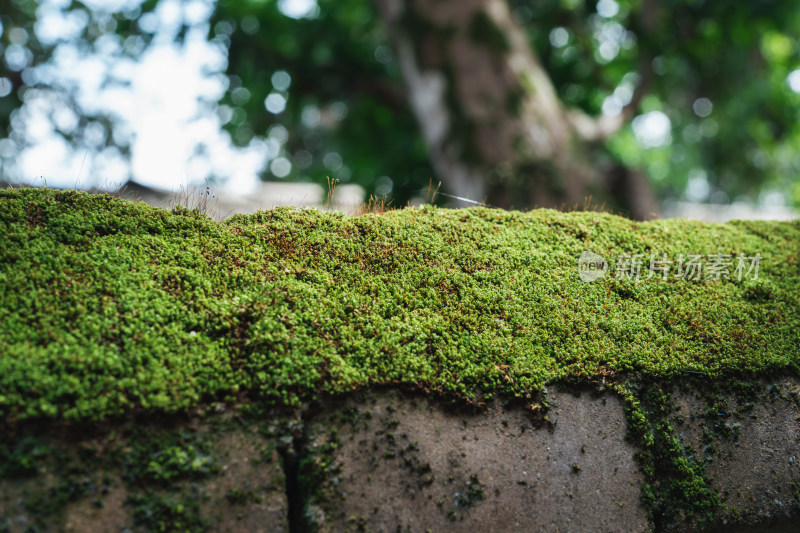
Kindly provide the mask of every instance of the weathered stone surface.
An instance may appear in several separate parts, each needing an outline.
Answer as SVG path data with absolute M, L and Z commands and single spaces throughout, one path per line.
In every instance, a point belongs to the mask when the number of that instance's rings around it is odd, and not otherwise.
M 283 469 L 274 438 L 262 435 L 254 425 L 240 425 L 219 417 L 182 422 L 171 428 L 153 428 L 152 435 L 189 434 L 208 445 L 210 467 L 206 474 L 162 478 L 130 479 L 129 468 L 147 466 L 127 464 L 126 455 L 134 444 L 127 426 L 97 437 L 67 439 L 56 435 L 40 435 L 36 437 L 50 449 L 49 457 L 41 456 L 38 471 L 13 479 L 0 480 L 0 532 L 52 531 L 105 533 L 161 531 L 289 532 L 288 507 Z M 55 469 L 53 459 L 59 457 L 64 469 Z M 81 453 L 90 449 L 99 452 L 89 457 Z M 174 462 L 165 464 L 179 465 L 181 460 L 180 456 Z M 139 431 L 137 439 L 150 433 Z
M 727 531 L 738 525 L 737 531 L 749 531 L 756 525 L 762 528 L 772 525 L 775 531 L 797 531 L 799 527 L 796 514 L 800 496 L 800 381 L 792 378 L 783 378 L 772 383 L 758 382 L 751 393 L 738 396 L 704 391 L 676 392 L 673 396 L 678 409 L 673 416 L 674 426 L 684 445 L 706 463 L 706 472 L 711 485 L 718 493 L 723 507 L 719 514 L 720 527 Z
M 262 531 L 271 533 L 288 532 L 288 504 L 285 489 L 285 480 L 280 458 L 273 442 L 262 438 L 254 432 L 242 430 L 223 434 L 215 443 L 215 453 L 220 460 L 221 472 L 200 486 L 200 492 L 205 495 L 206 500 L 202 507 L 204 515 L 210 520 L 212 530 L 218 531 L 247 533 Z
M 705 465 L 704 475 L 722 503 L 710 521 L 701 516 L 679 516 L 652 521 L 640 501 L 644 479 L 634 456 L 640 450 L 625 440 L 626 422 L 618 395 L 554 389 L 547 395 L 549 406 L 545 423 L 521 407 L 503 407 L 499 402 L 480 412 L 445 406 L 442 402 L 393 390 L 370 390 L 307 408 L 301 419 L 267 413 L 242 417 L 232 411 L 185 419 L 179 423 L 129 424 L 93 429 L 90 435 L 64 429 L 19 435 L 37 444 L 27 452 L 35 471 L 0 479 L 0 531 L 137 532 L 154 531 L 153 520 L 142 520 L 144 512 L 166 521 L 168 531 L 288 532 L 317 528 L 322 532 L 355 531 L 657 531 L 792 532 L 800 530 L 800 381 L 791 377 L 760 381 L 694 386 L 688 382 L 675 387 L 667 397 L 666 421 L 685 449 L 685 458 Z M 151 459 L 157 461 L 161 444 L 172 453 L 189 455 L 164 464 L 180 473 L 174 478 L 149 477 L 140 472 Z M 199 448 L 211 467 L 195 475 L 186 470 Z M 130 452 L 146 443 L 144 456 Z M 663 479 L 657 465 L 655 485 Z
M 483 413 L 449 412 L 424 399 L 406 399 L 395 393 L 375 395 L 364 394 L 315 419 L 310 430 L 309 448 L 321 470 L 328 470 L 316 490 L 310 514 L 322 531 L 368 530 L 383 531 L 648 531 L 647 513 L 639 503 L 642 478 L 633 459 L 634 448 L 624 441 L 625 423 L 621 401 L 612 395 L 550 393 L 550 424 L 536 426 L 529 413 L 521 408 L 505 409 L 498 405 Z

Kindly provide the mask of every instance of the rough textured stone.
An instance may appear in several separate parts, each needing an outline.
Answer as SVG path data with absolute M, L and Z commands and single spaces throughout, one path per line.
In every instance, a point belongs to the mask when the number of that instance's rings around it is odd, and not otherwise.
M 51 531 L 107 533 L 124 531 L 143 532 L 153 530 L 151 526 L 136 520 L 134 506 L 128 498 L 132 495 L 156 495 L 183 504 L 191 516 L 195 514 L 192 504 L 196 502 L 199 516 L 192 524 L 205 523 L 208 531 L 242 532 L 264 531 L 269 533 L 288 532 L 288 503 L 282 466 L 274 438 L 262 436 L 255 427 L 226 423 L 221 427 L 196 419 L 170 429 L 177 431 L 190 431 L 208 443 L 215 470 L 209 475 L 167 483 L 134 481 L 125 478 L 126 465 L 114 458 L 123 456 L 130 443 L 126 438 L 118 439 L 113 432 L 100 438 L 66 440 L 57 436 L 39 436 L 59 453 L 73 458 L 68 469 L 81 474 L 58 477 L 65 472 L 54 471 L 51 464 L 43 462 L 40 472 L 17 479 L 0 480 L 0 532 Z M 151 508 L 147 513 L 162 513 L 152 521 L 162 523 L 165 530 L 183 530 L 189 526 L 167 510 Z M 105 449 L 99 460 L 80 460 L 78 451 L 91 447 Z M 52 504 L 55 497 L 68 497 L 70 501 L 62 506 Z M 122 434 L 126 428 L 116 428 Z
M 248 533 L 258 531 L 273 533 L 288 532 L 288 504 L 286 496 L 284 476 L 279 456 L 272 443 L 249 431 L 243 430 L 222 435 L 215 445 L 215 452 L 221 464 L 221 473 L 199 486 L 207 499 L 203 506 L 203 511 L 212 524 L 211 529 L 217 531 Z
M 800 383 L 797 379 L 784 378 L 772 383 L 760 382 L 757 391 L 738 399 L 731 395 L 722 395 L 707 391 L 675 392 L 674 399 L 678 408 L 673 417 L 674 425 L 684 445 L 705 462 L 710 485 L 718 492 L 723 506 L 719 519 L 723 528 L 730 531 L 735 524 L 743 531 L 748 531 L 757 524 L 762 528 L 772 525 L 778 530 L 796 531 L 800 528 L 795 515 L 800 495 Z
M 35 472 L 19 478 L 0 479 L 0 531 L 21 532 L 33 529 L 77 532 L 148 531 L 135 517 L 131 498 L 145 494 L 173 497 L 184 504 L 198 503 L 207 531 L 286 532 L 318 527 L 321 532 L 356 531 L 654 531 L 640 500 L 643 478 L 634 459 L 637 448 L 625 440 L 626 424 L 620 399 L 612 394 L 554 389 L 547 396 L 549 408 L 546 421 L 521 407 L 503 407 L 498 401 L 482 412 L 444 405 L 441 401 L 393 390 L 370 390 L 307 408 L 301 419 L 267 414 L 242 418 L 229 411 L 170 424 L 128 424 L 81 433 L 58 430 L 33 432 L 39 442 L 46 443 L 52 457 L 36 455 Z M 701 461 L 711 488 L 718 492 L 721 505 L 711 522 L 682 516 L 657 523 L 659 530 L 742 532 L 756 531 L 789 532 L 800 531 L 800 379 L 775 377 L 771 380 L 693 386 L 688 381 L 672 389 L 670 423 L 688 456 Z M 129 478 L 125 456 L 141 436 L 192 435 L 188 442 L 207 442 L 215 469 L 203 476 L 180 477 L 168 483 Z M 53 497 L 71 494 L 68 504 L 53 506 Z
M 365 530 L 379 531 L 648 531 L 647 514 L 639 502 L 642 479 L 633 460 L 634 448 L 624 441 L 625 423 L 621 402 L 613 395 L 550 393 L 550 424 L 536 424 L 528 412 L 520 408 L 505 409 L 497 405 L 484 413 L 449 412 L 423 399 L 404 399 L 399 394 L 362 395 L 317 418 L 311 428 L 309 446 L 319 468 L 327 470 L 324 480 L 317 488 L 311 515 L 323 531 Z

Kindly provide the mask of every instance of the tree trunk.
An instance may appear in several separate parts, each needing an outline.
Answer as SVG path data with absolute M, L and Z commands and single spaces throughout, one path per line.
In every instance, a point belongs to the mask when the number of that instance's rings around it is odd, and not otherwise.
M 428 146 L 433 166 L 448 191 L 454 195 L 500 207 L 555 207 L 582 204 L 593 189 L 606 190 L 604 179 L 590 162 L 588 141 L 597 140 L 619 125 L 595 120 L 564 108 L 547 74 L 530 47 L 524 30 L 512 17 L 506 0 L 376 0 L 378 10 L 386 26 L 407 86 L 410 103 Z

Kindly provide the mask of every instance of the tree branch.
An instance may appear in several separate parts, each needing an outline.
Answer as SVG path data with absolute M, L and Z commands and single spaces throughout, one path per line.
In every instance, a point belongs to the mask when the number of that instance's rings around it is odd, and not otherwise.
M 653 56 L 640 46 L 638 62 L 639 81 L 634 89 L 631 101 L 622 108 L 621 112 L 614 116 L 603 115 L 595 118 L 578 109 L 567 109 L 567 118 L 574 130 L 580 138 L 587 142 L 595 142 L 604 141 L 616 133 L 633 118 L 643 98 L 651 88 L 653 77 L 652 64 Z M 636 22 L 633 26 L 641 26 L 640 34 L 654 32 L 658 22 L 658 8 L 656 0 L 644 0 Z

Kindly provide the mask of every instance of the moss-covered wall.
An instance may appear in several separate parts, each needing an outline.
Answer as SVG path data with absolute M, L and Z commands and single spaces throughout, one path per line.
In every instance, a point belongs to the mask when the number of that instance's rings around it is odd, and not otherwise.
M 743 222 L 707 224 L 676 219 L 639 223 L 608 214 L 538 210 L 525 213 L 486 209 L 446 210 L 424 207 L 353 217 L 310 210 L 279 209 L 217 223 L 197 211 L 166 211 L 105 196 L 70 191 L 21 189 L 0 191 L 0 430 L 11 436 L 1 450 L 9 465 L 0 476 L 25 475 L 26 461 L 39 461 L 29 448 L 40 424 L 120 423 L 126 417 L 197 413 L 219 401 L 235 408 L 306 409 L 318 399 L 387 385 L 481 407 L 494 398 L 547 412 L 541 391 L 551 383 L 590 385 L 618 394 L 626 403 L 630 438 L 640 448 L 640 467 L 646 478 L 643 496 L 655 519 L 665 523 L 680 514 L 712 516 L 720 503 L 700 464 L 676 437 L 671 415 L 671 387 L 691 379 L 700 389 L 714 383 L 736 391 L 737 383 L 763 375 L 797 375 L 800 359 L 800 222 Z M 729 279 L 686 279 L 647 270 L 651 259 L 673 261 L 699 254 L 706 268 L 714 254 L 730 255 Z M 588 250 L 611 261 L 607 275 L 588 283 L 580 280 L 578 258 Z M 203 466 L 204 449 L 189 436 L 181 440 L 176 465 Z M 630 279 L 616 270 L 626 256 L 642 258 L 641 280 Z M 759 271 L 737 279 L 735 269 L 738 256 L 760 257 Z
M 667 376 L 689 372 L 715 376 L 799 367 L 800 351 L 800 223 L 736 222 L 718 226 L 675 219 L 640 223 L 600 213 L 508 212 L 487 209 L 443 210 L 425 207 L 357 217 L 306 210 L 279 209 L 217 223 L 195 211 L 165 211 L 108 197 L 67 191 L 21 189 L 0 191 L 0 413 L 9 422 L 35 417 L 98 419 L 136 409 L 181 411 L 211 399 L 259 398 L 268 402 L 294 404 L 324 393 L 338 393 L 369 385 L 395 383 L 479 401 L 492 394 L 528 399 L 549 382 L 568 379 L 621 379 L 624 375 Z M 577 259 L 586 249 L 612 260 L 621 254 L 636 255 L 677 260 L 681 254 L 761 255 L 758 279 L 692 281 L 676 278 L 633 281 L 613 272 L 589 284 L 580 280 Z

